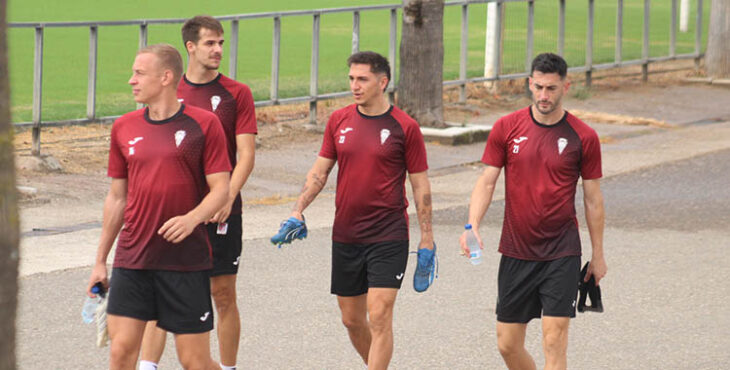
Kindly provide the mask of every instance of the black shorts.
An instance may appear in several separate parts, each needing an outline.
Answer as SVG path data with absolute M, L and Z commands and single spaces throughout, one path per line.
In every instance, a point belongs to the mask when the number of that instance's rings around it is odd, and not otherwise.
M 332 259 L 331 293 L 340 296 L 355 296 L 367 293 L 369 287 L 384 288 L 400 288 L 403 280 L 408 258 L 409 242 L 405 241 L 390 241 L 365 244 L 354 244 L 333 242 Z
M 580 271 L 580 256 L 569 256 L 550 261 L 528 261 L 502 256 L 499 267 L 498 282 L 498 299 L 496 307 L 497 320 L 506 323 L 528 323 L 531 319 L 543 316 L 570 317 L 575 317 L 576 301 Z
M 210 273 L 210 276 L 237 274 L 239 266 L 242 249 L 242 217 L 240 213 L 236 215 L 230 215 L 224 227 L 224 223 L 212 223 L 207 225 L 208 234 L 212 249 L 213 261 L 213 268 Z
M 167 331 L 177 334 L 203 333 L 213 329 L 213 313 L 210 295 L 209 271 L 197 271 L 189 272 L 154 270 L 136 270 L 121 268 L 114 268 L 111 278 L 107 310 L 108 314 L 133 318 L 144 321 L 158 320 L 157 326 Z

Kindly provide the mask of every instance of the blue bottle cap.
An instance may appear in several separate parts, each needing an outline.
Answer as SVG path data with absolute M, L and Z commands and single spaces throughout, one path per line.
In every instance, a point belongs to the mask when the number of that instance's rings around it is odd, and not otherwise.
M 97 294 L 101 292 L 101 290 L 98 284 L 96 285 L 95 285 L 91 288 L 91 292 L 95 294 Z
M 467 230 L 471 230 L 472 229 L 472 225 L 468 223 L 468 224 L 465 225 L 465 229 Z

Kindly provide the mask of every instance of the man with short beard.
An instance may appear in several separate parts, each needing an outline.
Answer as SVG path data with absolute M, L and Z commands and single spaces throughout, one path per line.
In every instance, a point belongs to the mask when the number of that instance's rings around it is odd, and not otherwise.
M 603 250 L 604 210 L 600 182 L 602 176 L 600 144 L 596 131 L 562 108 L 562 98 L 569 88 L 566 62 L 558 55 L 547 53 L 536 56 L 532 64 L 530 86 L 533 97 L 532 105 L 501 118 L 496 122 L 489 136 L 482 160 L 487 166 L 477 182 L 471 197 L 468 220 L 480 244 L 478 227 L 489 206 L 501 168 L 505 167 L 506 185 L 505 215 L 499 250 L 502 254 L 498 275 L 497 326 L 498 348 L 509 369 L 535 369 L 534 361 L 524 346 L 527 323 L 534 318 L 542 318 L 545 369 L 565 369 L 567 365 L 567 349 L 570 318 L 575 317 L 576 301 L 580 272 L 581 246 L 574 204 L 577 182 L 582 177 L 586 220 L 592 246 L 592 256 L 584 281 L 594 275 L 596 285 L 607 271 Z M 465 232 L 460 239 L 462 254 L 469 256 Z

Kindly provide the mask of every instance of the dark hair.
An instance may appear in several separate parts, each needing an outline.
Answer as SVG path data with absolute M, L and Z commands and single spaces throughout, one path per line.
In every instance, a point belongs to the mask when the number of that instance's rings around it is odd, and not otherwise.
M 565 60 L 560 56 L 552 53 L 543 53 L 536 56 L 532 62 L 531 71 L 530 76 L 534 71 L 538 71 L 544 73 L 557 73 L 562 79 L 566 77 L 567 73 L 567 64 Z
M 371 51 L 363 51 L 352 54 L 347 61 L 349 67 L 353 64 L 365 64 L 369 65 L 372 73 L 376 74 L 381 73 L 385 74 L 389 82 L 391 81 L 390 67 L 389 63 L 387 59 L 381 55 L 375 52 Z
M 221 23 L 216 19 L 207 15 L 199 15 L 187 20 L 182 27 L 182 36 L 185 47 L 188 41 L 195 43 L 199 42 L 200 37 L 200 29 L 203 28 L 216 32 L 220 35 L 224 33 Z

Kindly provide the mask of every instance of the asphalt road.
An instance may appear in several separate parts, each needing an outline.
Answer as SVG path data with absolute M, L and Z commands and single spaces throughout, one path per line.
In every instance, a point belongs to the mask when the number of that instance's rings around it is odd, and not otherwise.
M 730 293 L 730 256 L 727 252 L 730 242 L 730 149 L 606 178 L 602 183 L 607 211 L 605 243 L 609 272 L 602 284 L 605 312 L 580 314 L 572 323 L 569 351 L 569 368 L 581 369 L 724 369 L 730 361 L 730 321 L 724 300 Z M 246 241 L 238 281 L 243 330 L 239 359 L 240 369 L 363 369 L 340 323 L 335 298 L 328 293 L 330 273 L 329 228 L 312 229 L 307 240 L 279 250 L 263 239 Z M 411 289 L 415 257 L 411 258 L 395 312 L 395 351 L 391 369 L 496 369 L 505 368 L 496 348 L 495 322 L 496 272 L 499 255 L 496 251 L 504 206 L 503 201 L 494 202 L 481 229 L 487 250 L 484 264 L 474 267 L 457 254 L 457 239 L 466 216 L 466 205 L 440 210 L 433 214 L 440 259 L 439 278 L 428 292 L 419 295 Z M 77 268 L 21 277 L 17 351 L 20 369 L 101 369 L 107 367 L 108 349 L 96 349 L 94 328 L 81 322 L 80 311 L 89 268 Z M 541 368 L 540 322 L 533 321 L 528 330 L 527 346 Z M 169 342 L 160 369 L 179 369 L 173 345 Z M 577 201 L 586 258 L 590 255 L 579 196 Z M 214 338 L 211 346 L 217 359 L 217 344 Z M 411 234 L 416 238 L 419 232 L 413 223 Z

